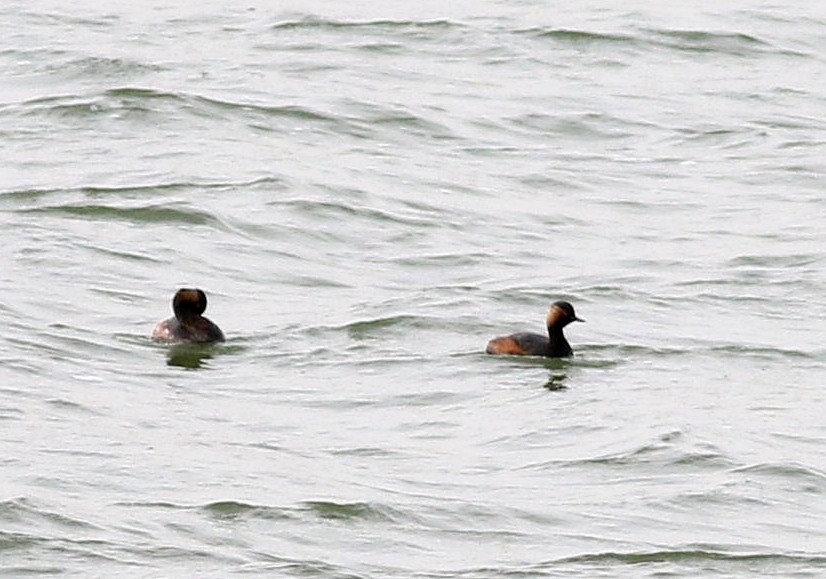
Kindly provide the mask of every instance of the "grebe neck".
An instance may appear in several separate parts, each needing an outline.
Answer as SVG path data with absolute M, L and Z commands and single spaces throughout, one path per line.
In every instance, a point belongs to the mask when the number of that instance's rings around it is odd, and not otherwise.
M 562 328 L 558 326 L 549 326 L 548 329 L 549 339 L 547 356 L 552 357 L 566 357 L 571 356 L 573 352 L 571 347 L 564 335 Z

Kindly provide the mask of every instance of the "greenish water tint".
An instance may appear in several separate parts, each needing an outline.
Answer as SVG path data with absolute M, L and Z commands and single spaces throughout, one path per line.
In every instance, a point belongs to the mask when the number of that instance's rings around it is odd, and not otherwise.
M 0 149 L 0 323 L 1 574 L 142 577 L 612 577 L 821 577 L 826 572 L 824 274 L 824 6 L 814 1 L 785 6 L 750 0 L 712 7 L 590 2 L 549 8 L 530 2 L 278 5 L 224 2 L 65 7 L 46 0 L 0 6 Z M 202 287 L 228 342 L 215 346 L 162 347 L 149 339 L 178 287 Z M 517 331 L 542 332 L 549 303 L 567 299 L 588 322 L 565 329 L 576 355 L 568 360 L 485 356 L 487 339 Z

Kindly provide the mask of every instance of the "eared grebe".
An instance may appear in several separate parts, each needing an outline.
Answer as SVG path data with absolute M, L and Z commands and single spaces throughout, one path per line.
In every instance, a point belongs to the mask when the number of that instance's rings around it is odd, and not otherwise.
M 486 353 L 496 355 L 544 356 L 549 357 L 565 357 L 572 356 L 573 352 L 563 333 L 563 328 L 571 322 L 576 321 L 584 322 L 584 320 L 577 317 L 571 304 L 565 301 L 557 301 L 551 305 L 547 318 L 548 336 L 527 332 L 518 333 L 493 339 L 487 344 Z
M 221 342 L 225 340 L 223 333 L 217 325 L 207 318 L 202 316 L 207 306 L 206 294 L 200 289 L 190 289 L 184 288 L 177 291 L 173 299 L 173 309 L 175 316 L 158 324 L 152 335 L 153 340 L 166 343 L 202 343 Z

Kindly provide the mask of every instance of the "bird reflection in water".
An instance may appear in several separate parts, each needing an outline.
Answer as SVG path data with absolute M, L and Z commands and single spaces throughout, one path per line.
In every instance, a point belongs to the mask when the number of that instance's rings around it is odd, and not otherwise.
M 172 366 L 195 370 L 205 367 L 205 363 L 213 357 L 215 353 L 215 349 L 212 345 L 189 344 L 174 345 L 169 349 L 167 357 L 167 365 Z
M 566 390 L 567 388 L 565 383 L 568 378 L 567 374 L 561 373 L 551 373 L 547 381 L 544 386 L 547 390 L 552 391 Z

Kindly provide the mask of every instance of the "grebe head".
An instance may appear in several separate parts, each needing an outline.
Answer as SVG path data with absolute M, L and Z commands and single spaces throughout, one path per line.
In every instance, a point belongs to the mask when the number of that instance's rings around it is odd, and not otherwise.
M 178 290 L 173 299 L 173 310 L 177 319 L 182 320 L 203 314 L 207 306 L 207 299 L 205 293 L 199 289 L 194 289 L 184 288 Z
M 552 304 L 547 319 L 547 325 L 549 328 L 556 327 L 561 328 L 574 321 L 584 322 L 585 320 L 577 317 L 573 307 L 568 301 L 557 301 Z

